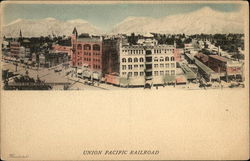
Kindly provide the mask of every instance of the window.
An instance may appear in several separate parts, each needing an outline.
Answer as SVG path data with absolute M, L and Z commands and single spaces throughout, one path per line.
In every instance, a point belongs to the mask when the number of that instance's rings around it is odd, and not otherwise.
M 132 72 L 128 72 L 128 76 L 131 77 L 132 76 Z
M 142 64 L 140 64 L 140 68 L 144 68 L 144 65 Z
M 154 68 L 158 68 L 158 64 L 154 64 Z
M 138 65 L 134 65 L 134 68 L 138 68 Z
M 171 61 L 174 61 L 175 60 L 174 57 L 171 57 Z
M 134 62 L 138 62 L 138 58 L 134 58 Z
M 128 65 L 128 69 L 131 70 L 132 69 L 132 65 Z
M 165 57 L 165 61 L 169 61 L 169 57 Z
M 144 74 L 144 72 L 140 72 L 140 76 L 143 76 Z
M 160 71 L 160 74 L 161 76 L 164 75 L 164 71 Z
M 175 63 L 171 63 L 171 68 L 174 68 L 175 67 Z
M 124 58 L 122 58 L 122 62 L 126 62 L 126 59 Z
M 169 71 L 167 69 L 166 74 L 167 75 L 169 75 Z
M 169 63 L 167 63 L 166 66 L 166 68 L 169 68 Z
M 162 57 L 160 57 L 160 62 L 163 62 L 164 60 L 164 58 Z
M 154 75 L 157 76 L 158 76 L 158 71 L 154 71 Z
M 160 64 L 160 68 L 164 68 L 164 64 Z
M 84 50 L 91 50 L 91 45 L 87 44 L 84 45 Z
M 138 72 L 134 72 L 134 76 L 138 76 Z
M 93 50 L 98 51 L 100 51 L 100 45 L 96 44 L 93 45 Z
M 128 58 L 128 62 L 132 62 L 132 58 Z
M 141 61 L 139 62 L 144 62 L 144 59 L 142 58 L 138 59 Z
M 126 72 L 122 72 L 122 74 L 124 77 L 127 73 Z
M 77 47 L 78 50 L 82 50 L 82 45 L 80 44 L 78 44 Z
M 122 69 L 125 70 L 126 70 L 126 65 L 122 65 Z
M 158 62 L 158 58 L 156 56 L 154 59 L 154 62 Z
M 175 75 L 175 71 L 173 70 L 171 70 L 171 75 Z

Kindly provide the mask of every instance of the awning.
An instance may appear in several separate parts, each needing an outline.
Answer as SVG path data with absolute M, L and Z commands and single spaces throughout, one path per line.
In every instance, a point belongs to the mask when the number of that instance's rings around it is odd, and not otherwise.
M 176 83 L 186 83 L 187 81 L 185 77 L 183 76 L 179 76 L 177 77 L 176 78 Z
M 82 73 L 84 77 L 90 77 L 91 75 L 89 71 L 83 71 Z
M 175 76 L 173 75 L 166 75 L 165 77 L 164 75 L 163 81 L 166 83 L 171 83 L 175 82 Z
M 99 73 L 95 72 L 93 72 L 93 78 L 95 79 L 99 79 Z

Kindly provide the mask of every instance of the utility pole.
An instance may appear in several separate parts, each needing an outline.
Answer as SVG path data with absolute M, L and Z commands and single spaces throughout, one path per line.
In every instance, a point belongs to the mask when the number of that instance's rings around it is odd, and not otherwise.
M 17 73 L 17 67 L 18 65 L 15 61 L 15 70 Z

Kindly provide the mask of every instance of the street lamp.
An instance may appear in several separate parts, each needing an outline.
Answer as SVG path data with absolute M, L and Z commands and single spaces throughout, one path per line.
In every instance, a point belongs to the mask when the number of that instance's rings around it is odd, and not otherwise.
M 17 72 L 17 68 L 18 64 L 16 62 L 14 63 L 15 67 L 15 71 Z

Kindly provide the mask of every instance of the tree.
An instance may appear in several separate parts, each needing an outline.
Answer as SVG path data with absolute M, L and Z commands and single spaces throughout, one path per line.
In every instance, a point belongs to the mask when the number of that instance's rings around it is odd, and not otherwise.
M 183 41 L 185 42 L 183 43 L 188 44 L 192 42 L 192 39 L 190 38 L 188 38 Z

